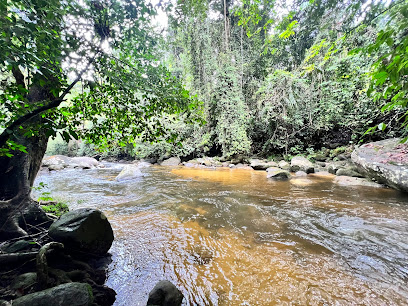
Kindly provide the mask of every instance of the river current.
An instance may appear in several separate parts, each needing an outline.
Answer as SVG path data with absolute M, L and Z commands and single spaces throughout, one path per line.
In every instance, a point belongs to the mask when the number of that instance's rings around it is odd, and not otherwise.
M 111 222 L 116 237 L 111 249 L 112 259 L 106 284 L 117 291 L 116 305 L 146 305 L 148 293 L 159 280 L 166 279 L 174 283 L 185 295 L 184 305 L 408 305 L 408 196 L 392 189 L 365 187 L 344 187 L 334 184 L 330 176 L 311 175 L 286 181 L 267 180 L 265 172 L 235 169 L 202 169 L 159 167 L 142 168 L 144 176 L 130 181 L 118 182 L 114 180 L 122 166 L 118 164 L 107 164 L 107 168 L 88 170 L 67 170 L 38 174 L 35 185 L 44 182 L 53 198 L 67 202 L 71 209 L 90 207 L 102 210 Z

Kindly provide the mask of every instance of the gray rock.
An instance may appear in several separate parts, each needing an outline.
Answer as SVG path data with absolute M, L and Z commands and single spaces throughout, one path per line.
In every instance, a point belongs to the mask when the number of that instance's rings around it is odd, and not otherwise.
M 303 177 L 307 176 L 307 173 L 303 171 L 297 171 L 295 174 L 295 176 L 299 177 Z
M 72 283 L 67 283 L 41 291 L 26 295 L 22 297 L 15 299 L 12 303 L 13 306 L 38 306 L 51 305 L 82 306 L 91 305 L 93 301 L 92 289 L 90 285 L 85 283 L 80 283 L 74 282 Z
M 19 290 L 22 292 L 27 288 L 37 283 L 37 274 L 34 272 L 28 272 L 30 273 L 25 273 L 18 276 L 14 279 L 10 287 L 14 290 Z
M 66 156 L 60 155 L 55 155 L 51 156 L 47 156 L 43 158 L 42 165 L 46 167 L 50 167 L 52 165 L 61 165 L 64 167 L 66 167 L 68 165 L 71 158 Z
M 267 172 L 267 178 L 276 179 L 288 179 L 292 176 L 291 175 L 288 171 L 275 167 L 271 167 L 266 170 Z
M 61 170 L 67 167 L 72 168 L 76 168 L 89 169 L 101 166 L 95 158 L 89 157 L 73 157 L 73 158 L 61 155 L 55 155 L 51 156 L 44 157 L 43 162 L 42 160 L 42 165 L 49 168 L 49 170 Z
M 337 176 L 334 178 L 334 182 L 340 185 L 345 186 L 354 186 L 373 187 L 377 188 L 379 187 L 383 187 L 383 186 L 377 183 L 366 180 L 368 179 L 354 177 L 344 176 Z
M 114 238 L 111 226 L 105 215 L 101 211 L 88 208 L 73 210 L 61 216 L 60 219 L 52 224 L 49 229 L 49 234 L 55 241 L 63 243 L 68 251 L 70 249 L 96 255 L 102 255 L 106 254 L 112 244 Z
M 56 165 L 52 165 L 48 166 L 48 169 L 51 171 L 57 171 L 62 170 L 64 169 L 64 165 L 54 164 Z
M 163 166 L 177 166 L 179 165 L 181 161 L 180 158 L 176 157 L 172 157 L 168 159 L 162 161 L 161 164 Z
M 272 161 L 269 162 L 257 159 L 253 159 L 249 160 L 250 164 L 250 168 L 251 167 L 255 170 L 265 170 L 271 167 L 277 167 L 278 165 L 276 162 Z
M 344 168 L 342 169 L 337 170 L 336 175 L 339 176 L 359 177 L 361 177 L 359 178 L 365 177 L 359 173 L 352 168 Z
M 161 280 L 163 281 L 158 282 L 149 294 L 149 297 L 147 303 L 148 306 L 158 305 L 173 306 L 180 306 L 184 297 L 180 290 L 176 287 L 170 282 L 165 280 Z
M 231 168 L 237 169 L 252 170 L 253 170 L 253 168 L 246 164 L 239 163 L 237 164 L 232 166 Z
M 143 174 L 140 169 L 138 165 L 130 164 L 131 165 L 126 165 L 115 179 L 115 180 L 120 182 L 121 181 L 130 180 L 139 177 L 143 176 Z
M 6 253 L 13 253 L 22 251 L 28 249 L 32 247 L 32 244 L 29 242 L 25 240 L 20 240 L 13 243 L 7 245 L 1 248 L 1 252 L 2 251 Z
M 337 156 L 337 159 L 341 161 L 345 161 L 349 160 L 351 156 L 349 155 L 351 154 L 341 154 Z
M 361 173 L 368 177 L 372 178 L 393 188 L 403 191 L 408 192 L 408 144 L 400 145 L 400 139 L 395 138 L 371 143 L 362 146 L 354 150 L 351 157 L 352 160 L 356 165 Z
M 319 153 L 315 155 L 314 158 L 316 161 L 322 162 L 326 161 L 327 157 L 326 155 Z
M 151 166 L 152 164 L 148 162 L 144 161 L 142 161 L 136 164 L 139 169 L 142 168 L 147 168 Z
M 84 169 L 91 169 L 99 166 L 99 162 L 94 158 L 90 157 L 74 157 L 69 161 L 69 165 L 72 167 L 76 167 Z
M 197 163 L 186 162 L 182 164 L 185 165 L 183 166 L 190 168 L 196 168 L 201 166 L 201 165 Z
M 296 156 L 292 158 L 291 163 L 291 171 L 295 172 L 301 170 L 299 171 L 303 171 L 307 173 L 314 173 L 314 166 L 312 162 L 311 162 L 306 158 L 302 156 Z
M 213 165 L 214 161 L 212 158 L 206 157 L 202 157 L 204 158 L 197 158 L 194 162 L 194 160 L 189 162 L 200 164 L 198 165 L 203 165 L 209 167 Z
M 340 168 L 341 168 L 343 167 L 339 164 L 337 163 L 332 163 L 327 166 L 328 172 L 335 175 Z
M 283 160 L 282 160 L 278 163 L 278 167 L 284 170 L 290 170 L 290 164 L 287 162 Z

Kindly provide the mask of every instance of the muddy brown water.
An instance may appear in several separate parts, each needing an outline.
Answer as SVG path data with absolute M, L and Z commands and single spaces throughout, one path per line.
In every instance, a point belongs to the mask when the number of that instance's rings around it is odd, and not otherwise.
M 120 165 L 110 163 L 106 169 L 84 170 L 66 170 L 39 175 L 35 183 L 44 182 L 54 198 L 65 200 L 71 209 L 89 207 L 100 209 L 108 216 L 115 233 L 115 240 L 110 252 L 113 259 L 106 284 L 117 291 L 116 305 L 145 305 L 149 292 L 158 281 L 164 279 L 172 281 L 185 294 L 184 305 L 408 305 L 408 195 L 390 189 L 365 187 L 342 187 L 332 183 L 332 177 L 315 175 L 284 182 L 267 180 L 265 172 L 229 169 L 205 170 L 185 168 L 152 167 L 143 169 L 144 176 L 128 182 L 117 182 L 113 180 L 120 171 Z

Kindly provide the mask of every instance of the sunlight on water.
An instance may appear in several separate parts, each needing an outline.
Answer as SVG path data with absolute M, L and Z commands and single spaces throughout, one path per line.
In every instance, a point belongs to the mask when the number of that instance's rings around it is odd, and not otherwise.
M 113 258 L 107 283 L 118 292 L 116 305 L 145 305 L 149 292 L 160 279 L 171 280 L 185 295 L 184 305 L 321 305 L 330 304 L 407 305 L 408 295 L 408 196 L 389 189 L 339 187 L 332 183 L 333 176 L 312 175 L 296 178 L 288 182 L 266 180 L 266 172 L 234 169 L 204 169 L 151 167 L 143 170 L 146 176 L 131 181 L 119 183 L 113 180 L 120 170 L 111 168 L 85 171 L 65 171 L 40 175 L 36 182 L 45 181 L 54 197 L 69 199 L 70 208 L 92 207 L 104 210 L 114 228 L 115 240 L 111 251 Z

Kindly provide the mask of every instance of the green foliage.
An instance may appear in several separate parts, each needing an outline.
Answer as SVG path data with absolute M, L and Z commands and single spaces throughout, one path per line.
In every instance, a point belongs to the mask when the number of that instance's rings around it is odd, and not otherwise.
M 60 202 L 54 202 L 53 204 L 41 205 L 41 207 L 46 213 L 50 213 L 55 215 L 58 217 L 69 211 L 69 207 L 64 203 Z
M 407 82 L 408 68 L 408 1 L 399 1 L 391 9 L 387 11 L 384 17 L 386 23 L 378 33 L 375 42 L 365 47 L 364 51 L 370 54 L 380 53 L 373 65 L 372 70 L 370 73 L 371 81 L 368 93 L 376 100 L 383 100 L 385 103 L 382 108 L 383 111 L 398 110 L 404 112 L 403 117 L 404 117 L 403 124 L 408 130 L 408 84 Z M 378 130 L 384 131 L 387 126 L 383 121 L 378 126 Z
M 69 211 L 69 208 L 65 203 L 61 202 L 55 202 L 53 198 L 49 195 L 52 193 L 45 191 L 48 187 L 46 183 L 40 182 L 38 186 L 36 187 L 32 187 L 32 189 L 36 191 L 41 194 L 40 195 L 37 200 L 38 201 L 39 201 L 42 209 L 47 213 L 51 213 L 59 217 L 60 216 L 65 213 Z
M 2 77 L 0 92 L 0 131 L 0 145 L 3 155 L 11 151 L 5 143 L 16 135 L 32 136 L 40 134 L 55 137 L 59 135 L 67 142 L 72 138 L 83 138 L 104 147 L 118 144 L 122 146 L 143 133 L 145 139 L 151 140 L 167 134 L 167 127 L 161 124 L 160 117 L 164 114 L 192 113 L 196 105 L 196 101 L 158 60 L 157 43 L 159 39 L 150 25 L 151 16 L 155 14 L 152 6 L 142 1 L 110 1 L 109 5 L 103 1 L 40 1 L 36 0 L 22 1 L 12 1 L 2 2 L 1 11 L 7 14 L 1 16 L 0 41 L 1 52 L 0 57 Z M 82 78 L 82 90 L 71 91 Z M 187 123 L 195 120 L 193 115 L 184 117 Z M 73 94 L 68 101 L 64 101 L 68 93 Z

